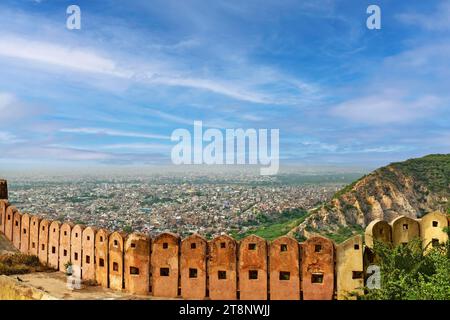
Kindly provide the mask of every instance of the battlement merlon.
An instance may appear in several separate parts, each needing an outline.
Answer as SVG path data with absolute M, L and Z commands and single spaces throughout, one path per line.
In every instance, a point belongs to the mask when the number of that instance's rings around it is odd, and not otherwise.
M 8 195 L 7 180 L 3 179 L 0 179 L 0 200 L 8 200 Z

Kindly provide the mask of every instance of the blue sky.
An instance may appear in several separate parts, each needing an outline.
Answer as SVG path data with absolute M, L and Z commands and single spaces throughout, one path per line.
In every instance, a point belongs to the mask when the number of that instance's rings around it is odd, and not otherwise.
M 450 1 L 314 0 L 292 1 L 227 1 L 71 0 L 3 0 L 0 5 L 0 107 L 2 122 L 0 129 L 0 166 L 22 168 L 33 166 L 116 165 L 164 164 L 170 162 L 171 132 L 178 128 L 192 129 L 194 120 L 202 120 L 205 126 L 220 128 L 279 128 L 281 164 L 377 166 L 425 154 L 450 152 Z M 382 12 L 382 30 L 366 29 L 366 9 L 370 3 L 380 5 Z M 66 8 L 72 4 L 80 5 L 82 15 L 82 30 L 66 29 Z

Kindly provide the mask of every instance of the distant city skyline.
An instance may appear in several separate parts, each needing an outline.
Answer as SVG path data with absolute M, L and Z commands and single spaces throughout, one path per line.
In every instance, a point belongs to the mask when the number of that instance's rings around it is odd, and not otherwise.
M 393 162 L 434 153 L 450 153 L 450 40 L 450 3 L 446 1 L 353 1 L 347 0 L 263 1 L 218 1 L 135 0 L 125 1 L 101 0 L 48 1 L 44 0 L 4 0 L 0 4 L 0 114 L 2 121 L 0 132 L 0 167 L 5 171 L 76 168 L 84 169 L 170 165 L 171 148 L 176 144 L 170 141 L 172 131 L 179 128 L 191 129 L 195 120 L 203 121 L 205 128 L 231 128 L 280 129 L 280 166 L 351 168 L 367 170 Z M 379 5 L 382 12 L 381 30 L 370 30 L 366 28 L 367 8 L 371 4 Z M 81 30 L 66 29 L 67 7 L 73 3 L 81 8 Z

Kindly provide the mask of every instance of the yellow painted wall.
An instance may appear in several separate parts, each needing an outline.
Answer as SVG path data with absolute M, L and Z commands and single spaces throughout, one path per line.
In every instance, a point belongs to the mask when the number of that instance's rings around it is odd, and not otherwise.
M 357 235 L 336 246 L 336 251 L 337 297 L 340 300 L 348 299 L 348 293 L 355 291 L 362 293 L 361 289 L 364 285 L 363 268 L 363 243 L 362 236 Z

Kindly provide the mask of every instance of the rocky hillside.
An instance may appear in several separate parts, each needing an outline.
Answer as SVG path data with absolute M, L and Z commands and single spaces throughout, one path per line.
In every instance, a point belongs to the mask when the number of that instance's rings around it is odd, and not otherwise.
M 427 212 L 435 210 L 449 211 L 450 205 L 450 155 L 431 155 L 421 158 L 408 160 L 403 162 L 393 163 L 385 167 L 380 168 L 367 175 L 336 193 L 330 202 L 311 212 L 308 218 L 293 231 L 297 237 L 303 238 L 311 233 L 319 233 L 329 235 L 338 235 L 344 233 L 348 236 L 356 232 L 361 232 L 368 223 L 377 218 L 389 221 L 400 215 L 404 215 L 412 217 L 419 217 Z

